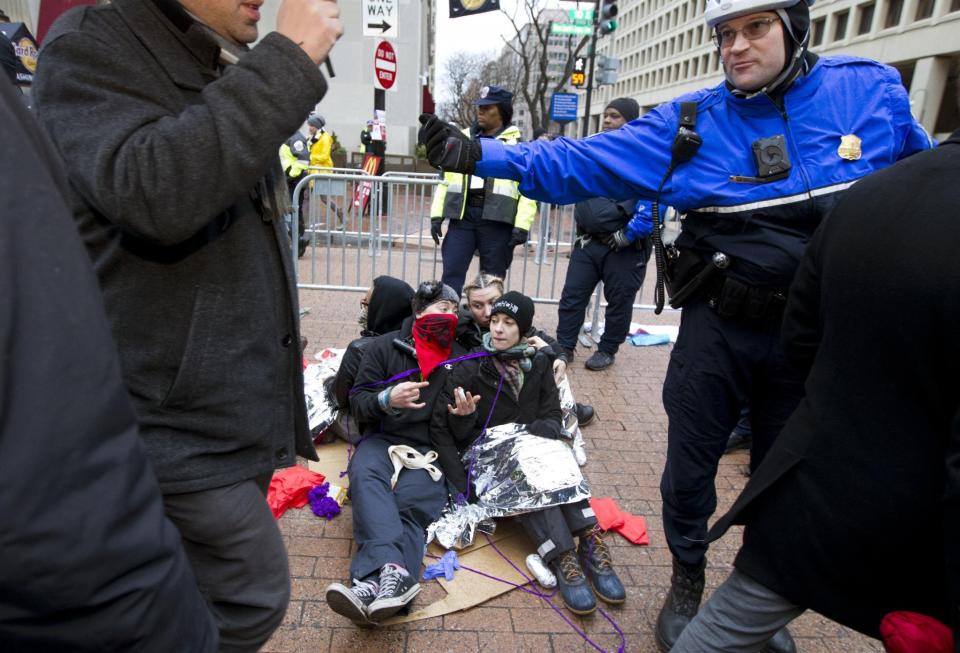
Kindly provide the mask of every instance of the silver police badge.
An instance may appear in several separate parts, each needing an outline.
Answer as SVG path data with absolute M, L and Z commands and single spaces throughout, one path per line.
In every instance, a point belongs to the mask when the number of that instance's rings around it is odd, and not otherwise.
M 862 142 L 860 138 L 854 134 L 841 135 L 840 144 L 837 151 L 839 156 L 846 160 L 855 161 L 861 158 L 862 151 L 861 146 Z
M 490 89 L 489 86 L 485 86 L 481 88 L 479 96 L 482 99 L 486 98 L 489 93 Z

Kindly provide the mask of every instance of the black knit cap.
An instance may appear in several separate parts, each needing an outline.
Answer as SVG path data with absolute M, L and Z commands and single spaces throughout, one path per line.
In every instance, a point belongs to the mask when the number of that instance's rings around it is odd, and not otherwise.
M 613 99 L 607 104 L 605 108 L 613 108 L 620 113 L 623 118 L 628 122 L 638 118 L 640 109 L 638 102 L 631 98 L 622 97 Z
M 501 296 L 494 304 L 491 312 L 491 316 L 499 313 L 504 314 L 513 319 L 517 324 L 519 328 L 521 336 L 526 336 L 531 330 L 535 312 L 534 303 L 530 298 L 516 291 L 510 291 Z

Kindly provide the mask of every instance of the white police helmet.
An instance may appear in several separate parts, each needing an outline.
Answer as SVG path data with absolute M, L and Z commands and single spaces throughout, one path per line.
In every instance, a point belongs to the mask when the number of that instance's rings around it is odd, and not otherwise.
M 706 0 L 705 19 L 708 27 L 712 29 L 722 22 L 742 16 L 765 11 L 773 11 L 782 10 L 802 2 L 806 3 L 808 7 L 814 5 L 814 0 Z

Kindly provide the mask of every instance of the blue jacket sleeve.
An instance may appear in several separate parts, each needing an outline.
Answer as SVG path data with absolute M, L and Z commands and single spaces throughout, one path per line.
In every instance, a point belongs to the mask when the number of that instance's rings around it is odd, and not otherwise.
M 898 132 L 901 136 L 900 140 L 902 147 L 897 160 L 905 158 L 917 152 L 931 148 L 934 144 L 930 136 L 925 130 L 914 118 L 910 110 L 910 101 L 906 90 L 900 81 L 899 73 L 891 69 L 888 74 L 893 78 L 887 81 L 887 93 L 897 125 Z
M 619 129 L 579 140 L 561 138 L 554 141 L 533 141 L 506 147 L 494 139 L 482 139 L 482 159 L 476 164 L 476 174 L 480 176 L 518 180 L 520 193 L 530 198 L 560 204 L 567 204 L 592 197 L 606 197 L 617 200 L 639 197 L 653 197 L 669 165 L 671 144 L 676 128 L 675 106 L 667 103 Z M 669 204 L 670 182 L 664 188 L 664 198 Z
M 653 230 L 653 220 L 652 203 L 648 200 L 639 200 L 636 205 L 633 216 L 625 227 L 627 236 L 630 242 L 635 242 L 649 236 Z M 659 218 L 661 223 L 664 221 L 667 207 L 660 203 L 659 208 Z

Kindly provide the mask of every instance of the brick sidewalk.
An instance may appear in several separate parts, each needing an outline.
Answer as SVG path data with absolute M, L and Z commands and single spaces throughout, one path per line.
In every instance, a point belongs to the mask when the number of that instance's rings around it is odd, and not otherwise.
M 351 514 L 349 506 L 330 523 L 314 516 L 308 508 L 288 511 L 279 522 L 291 557 L 292 597 L 286 620 L 263 651 L 320 653 L 348 651 L 458 653 L 528 651 L 532 653 L 594 650 L 539 599 L 515 590 L 465 612 L 378 630 L 359 630 L 327 608 L 323 593 L 329 582 L 346 580 L 351 550 Z M 652 629 L 669 584 L 670 560 L 660 521 L 659 479 L 666 452 L 666 419 L 659 399 L 670 347 L 636 348 L 625 344 L 612 368 L 597 374 L 584 369 L 582 363 L 590 353 L 580 347 L 570 373 L 577 398 L 596 407 L 599 419 L 584 430 L 590 460 L 584 470 L 595 496 L 613 496 L 625 510 L 647 517 L 651 546 L 637 548 L 616 534 L 608 536 L 614 559 L 628 593 L 626 605 L 608 611 L 624 633 L 627 652 L 656 653 Z M 313 309 L 303 320 L 304 333 L 310 340 L 308 356 L 325 346 L 344 347 L 357 333 L 358 294 L 303 291 L 301 303 Z M 807 613 L 791 626 L 802 653 L 883 651 L 880 645 L 813 613 Z M 742 452 L 723 458 L 717 480 L 720 511 L 726 510 L 744 484 L 747 455 Z M 710 548 L 707 586 L 714 589 L 727 575 L 741 535 L 737 530 Z M 564 611 L 603 651 L 616 651 L 620 641 L 612 626 L 598 614 L 581 619 Z M 537 305 L 537 324 L 552 333 L 556 324 L 556 306 Z M 636 312 L 633 320 L 643 323 L 676 323 L 677 315 L 656 316 Z M 416 604 L 425 605 L 443 592 L 434 583 L 426 582 Z

